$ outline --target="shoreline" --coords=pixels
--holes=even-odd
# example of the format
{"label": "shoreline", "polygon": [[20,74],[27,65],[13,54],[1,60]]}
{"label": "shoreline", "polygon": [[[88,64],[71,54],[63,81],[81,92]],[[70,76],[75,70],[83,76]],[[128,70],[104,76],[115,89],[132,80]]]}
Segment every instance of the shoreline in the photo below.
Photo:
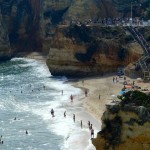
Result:
{"label": "shoreline", "polygon": [[[123,87],[123,83],[124,79],[122,78],[117,77],[114,72],[114,74],[109,74],[99,77],[94,77],[80,78],[73,80],[72,79],[65,82],[63,83],[65,84],[69,84],[76,88],[77,88],[81,89],[81,93],[79,95],[75,95],[74,105],[75,107],[79,105],[84,109],[80,112],[76,114],[78,122],[83,119],[83,127],[84,125],[86,129],[87,127],[87,122],[90,121],[93,125],[95,132],[94,138],[98,137],[97,136],[97,134],[101,129],[102,123],[101,118],[106,109],[106,105],[109,104],[113,104],[112,102],[116,100],[117,100],[117,96]],[[88,134],[88,132],[83,135],[83,138],[80,134],[79,138],[81,139],[69,139],[73,144],[73,140],[78,143],[78,145],[82,146],[82,147],[86,147],[90,145],[90,150],[95,150],[94,145],[91,145],[90,130]],[[42,62],[46,63],[46,58],[45,58],[39,53],[30,53],[32,54],[26,56],[26,58],[33,59],[38,60],[36,61],[41,61],[41,57],[43,58]],[[126,76],[126,80],[131,83],[135,80],[135,84],[140,86],[144,88],[146,85],[150,90],[150,85],[147,83],[138,83],[136,79],[132,79]],[[118,78],[118,82],[114,83],[113,80],[113,76]],[[85,95],[85,90],[89,91],[88,92],[87,97]],[[77,145],[73,145],[76,147]],[[84,141],[83,139],[84,136]]]}

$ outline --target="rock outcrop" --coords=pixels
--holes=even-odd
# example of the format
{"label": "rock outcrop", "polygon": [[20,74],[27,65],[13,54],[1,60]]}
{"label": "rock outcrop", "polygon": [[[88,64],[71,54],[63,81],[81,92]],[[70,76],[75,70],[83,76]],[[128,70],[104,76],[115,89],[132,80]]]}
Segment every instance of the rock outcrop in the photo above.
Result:
{"label": "rock outcrop", "polygon": [[11,58],[11,51],[10,44],[8,36],[8,32],[6,27],[4,23],[2,21],[2,17],[0,14],[0,61],[6,60],[10,58]]}
{"label": "rock outcrop", "polygon": [[47,64],[49,68],[52,75],[56,75],[79,76],[83,76],[102,75],[105,73],[116,71],[117,68],[126,66],[131,62],[136,61],[143,53],[140,45],[133,41],[133,39],[129,33],[127,33],[125,28],[121,27],[101,27],[95,26],[91,27],[83,26],[78,26],[74,25],[76,26],[71,26],[67,27],[59,26],[56,30],[55,35],[51,38],[50,45],[49,56],[48,54]]}
{"label": "rock outcrop", "polygon": [[[102,130],[97,134],[97,138],[93,139],[92,138],[93,145],[94,144],[97,150],[105,150],[103,149],[110,150],[134,150],[132,149],[141,150],[146,150],[150,149],[150,121],[149,100],[149,96],[145,96],[144,94],[135,92],[134,93],[130,94],[132,93],[127,94],[127,100],[125,100],[127,104],[123,104],[121,103],[113,105],[107,105],[107,109],[104,113],[102,119]],[[134,97],[134,99],[131,104],[130,100]],[[143,107],[141,103],[145,104],[144,105]],[[142,100],[142,97],[146,97],[144,98]],[[125,99],[125,97],[122,98]]]}
{"label": "rock outcrop", "polygon": [[[0,23],[1,21],[4,26],[5,24],[5,29],[4,28],[1,31],[4,32],[6,37],[8,37],[8,41],[7,44],[11,46],[11,50],[13,56],[14,54],[15,56],[16,52],[29,51],[39,51],[37,50],[41,49],[40,32],[39,26],[40,20],[40,9],[41,3],[40,5],[40,0],[35,0],[37,1],[31,0],[1,0],[0,3],[0,7],[1,11],[0,12],[1,14]],[[8,32],[5,32],[5,30],[6,30]]]}

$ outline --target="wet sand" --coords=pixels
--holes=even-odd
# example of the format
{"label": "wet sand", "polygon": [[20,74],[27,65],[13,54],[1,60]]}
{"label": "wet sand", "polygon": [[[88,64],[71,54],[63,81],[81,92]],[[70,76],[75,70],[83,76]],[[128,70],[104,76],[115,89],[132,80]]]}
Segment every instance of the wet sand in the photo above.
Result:
{"label": "wet sand", "polygon": [[[106,104],[112,104],[115,102],[113,101],[118,101],[117,96],[123,87],[124,78],[120,78],[118,77],[114,74],[110,74],[102,77],[96,77],[83,79],[79,79],[78,81],[73,82],[69,82],[69,84],[82,89],[82,93],[79,95],[75,95],[73,104],[76,108],[78,106],[83,107],[82,111],[76,114],[76,121],[78,122],[79,126],[79,133],[73,136],[68,138],[68,145],[72,145],[71,149],[73,150],[77,150],[79,146],[81,149],[85,150],[95,150],[94,146],[91,145],[91,138],[87,123],[88,123],[89,120],[93,125],[94,131],[95,129],[95,136],[94,134],[95,138],[97,134],[101,129],[101,118],[103,114],[106,109]],[[135,85],[139,86],[142,88],[147,87],[150,91],[150,84],[148,83],[142,83],[144,82],[138,83],[137,81],[130,78],[126,77],[126,81],[129,83],[133,83],[133,81],[135,81]],[[43,56],[37,56],[41,54],[34,53],[32,53],[26,57],[38,60],[42,58],[46,60]],[[83,129],[80,129],[80,120],[82,120],[83,124]],[[118,82],[113,82],[113,77],[117,78]],[[85,90],[89,91],[88,92],[87,97],[85,95]]]}

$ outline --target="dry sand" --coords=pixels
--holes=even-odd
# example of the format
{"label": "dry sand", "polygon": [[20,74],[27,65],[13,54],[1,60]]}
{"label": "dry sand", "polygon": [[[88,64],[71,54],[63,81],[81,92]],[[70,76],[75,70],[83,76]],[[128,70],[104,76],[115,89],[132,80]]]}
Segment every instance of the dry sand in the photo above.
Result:
{"label": "dry sand", "polygon": [[[103,77],[86,79],[77,82],[73,84],[76,87],[88,89],[88,93],[87,97],[85,96],[83,100],[83,107],[95,118],[100,121],[100,123],[99,127],[101,127],[101,118],[103,114],[106,109],[106,104],[114,104],[114,101],[118,101],[117,95],[119,95],[119,93],[124,86],[123,85],[124,79],[122,78],[117,77],[118,80],[118,82],[113,83],[113,77],[116,77],[116,76],[112,74],[112,75],[103,76]],[[133,81],[135,81],[135,85],[139,86],[142,88],[147,87],[150,91],[150,84],[141,82],[139,83],[135,80],[132,79],[128,77],[126,77],[126,81],[128,81],[128,83],[133,83]],[[100,98],[99,100],[99,96],[100,94]]]}

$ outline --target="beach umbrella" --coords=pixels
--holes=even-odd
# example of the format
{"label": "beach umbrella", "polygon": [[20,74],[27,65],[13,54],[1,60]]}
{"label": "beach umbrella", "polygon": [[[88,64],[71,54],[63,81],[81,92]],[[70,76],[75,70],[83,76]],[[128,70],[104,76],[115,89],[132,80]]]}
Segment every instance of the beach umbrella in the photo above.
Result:
{"label": "beach umbrella", "polygon": [[120,91],[119,93],[120,95],[124,95],[127,91]]}

